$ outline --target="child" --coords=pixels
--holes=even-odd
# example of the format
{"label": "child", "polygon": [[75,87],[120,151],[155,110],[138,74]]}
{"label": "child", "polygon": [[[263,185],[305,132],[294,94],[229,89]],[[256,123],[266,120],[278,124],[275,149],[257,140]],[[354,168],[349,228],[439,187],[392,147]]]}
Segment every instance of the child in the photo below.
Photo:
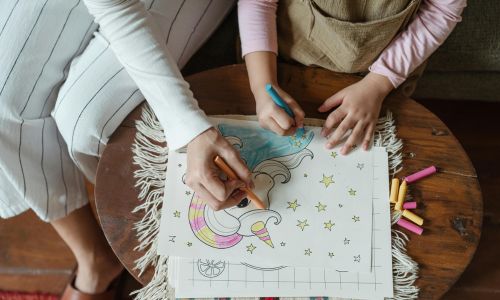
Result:
{"label": "child", "polygon": [[[347,140],[340,151],[344,155],[357,145],[362,145],[363,149],[368,149],[383,100],[394,89],[400,87],[412,74],[418,77],[426,60],[445,40],[460,20],[460,16],[466,4],[466,0],[395,0],[373,1],[343,0],[283,0],[279,2],[275,0],[239,0],[238,13],[243,55],[247,66],[251,89],[256,101],[256,109],[259,121],[262,126],[282,135],[290,134],[303,125],[304,113],[299,104],[277,85],[276,58],[278,51],[284,58],[297,61],[305,65],[314,65],[338,72],[352,73],[367,72],[363,79],[331,96],[317,109],[322,113],[338,107],[328,115],[321,134],[328,138],[326,147],[330,149],[339,144],[348,133]],[[275,104],[265,91],[265,83],[271,83],[292,109],[295,115],[294,120]],[[412,93],[414,88],[409,81],[404,88],[407,95]]]}

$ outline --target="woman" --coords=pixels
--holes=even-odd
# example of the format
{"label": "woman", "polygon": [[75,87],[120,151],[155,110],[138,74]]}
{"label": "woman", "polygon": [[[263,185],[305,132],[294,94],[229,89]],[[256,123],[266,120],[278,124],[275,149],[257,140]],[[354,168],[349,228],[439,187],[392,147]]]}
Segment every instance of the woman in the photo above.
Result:
{"label": "woman", "polygon": [[[7,0],[2,2],[0,14],[0,134],[2,153],[0,157],[0,217],[7,218],[32,208],[42,220],[50,222],[75,254],[78,265],[76,279],[66,290],[63,298],[111,299],[110,283],[123,269],[108,246],[90,211],[80,169],[89,180],[94,181],[98,157],[109,137],[131,110],[146,98],[164,127],[170,148],[177,149],[187,145],[188,157],[188,182],[194,190],[208,200],[213,208],[220,209],[235,205],[245,196],[241,193],[232,193],[239,187],[251,184],[250,173],[235,151],[208,122],[178,70],[202,44],[232,7],[232,1],[218,0],[140,1],[104,0]],[[211,159],[217,154],[225,158],[243,181],[220,182]],[[101,27],[92,40],[95,29],[93,18]]]}

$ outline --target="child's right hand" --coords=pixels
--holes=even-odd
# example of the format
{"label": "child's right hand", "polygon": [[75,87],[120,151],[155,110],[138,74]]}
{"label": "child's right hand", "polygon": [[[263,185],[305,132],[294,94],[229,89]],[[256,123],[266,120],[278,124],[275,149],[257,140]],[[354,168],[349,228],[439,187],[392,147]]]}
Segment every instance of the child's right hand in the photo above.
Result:
{"label": "child's right hand", "polygon": [[295,133],[296,129],[303,126],[304,117],[305,115],[303,111],[296,101],[288,94],[275,84],[273,86],[277,92],[288,105],[293,112],[294,112],[295,118],[290,117],[285,111],[276,104],[275,104],[270,96],[265,90],[265,86],[263,86],[256,91],[254,93],[256,104],[256,110],[259,123],[262,127],[272,131],[279,135],[291,135]]}

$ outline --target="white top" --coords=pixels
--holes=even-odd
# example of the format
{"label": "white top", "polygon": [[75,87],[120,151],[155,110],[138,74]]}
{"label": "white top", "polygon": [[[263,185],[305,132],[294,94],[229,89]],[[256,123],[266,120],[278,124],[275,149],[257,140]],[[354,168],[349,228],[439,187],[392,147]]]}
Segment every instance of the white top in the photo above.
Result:
{"label": "white top", "polygon": [[108,40],[113,51],[137,85],[154,111],[163,127],[170,148],[175,150],[184,146],[201,133],[212,126],[194,98],[188,84],[183,78],[175,61],[168,52],[162,36],[143,4],[137,0],[83,0],[99,25],[101,34]]}

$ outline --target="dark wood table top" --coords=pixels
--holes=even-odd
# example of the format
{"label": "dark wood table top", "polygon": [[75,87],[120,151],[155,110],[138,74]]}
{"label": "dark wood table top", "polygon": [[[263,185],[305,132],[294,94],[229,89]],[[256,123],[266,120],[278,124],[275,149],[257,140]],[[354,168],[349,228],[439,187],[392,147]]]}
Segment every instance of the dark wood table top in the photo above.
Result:
{"label": "dark wood table top", "polygon": [[[408,245],[408,254],[421,266],[417,285],[421,288],[420,299],[436,299],[441,297],[455,282],[469,263],[476,249],[480,238],[483,212],[481,192],[475,170],[463,148],[444,123],[432,113],[413,100],[393,94],[384,103],[383,111],[388,107],[394,114],[397,121],[398,136],[404,140],[404,169],[397,177],[402,177],[429,165],[437,165],[441,171],[432,177],[412,184],[411,193],[419,203],[417,213],[425,219],[424,233],[421,237],[410,233],[411,240]],[[139,204],[133,171],[131,146],[136,133],[135,122],[140,116],[141,107],[137,107],[123,122],[111,138],[100,160],[95,191],[97,211],[105,234],[115,253],[127,269],[142,283],[148,282],[153,274],[152,267],[139,278],[133,262],[143,254],[132,249],[138,244],[132,225],[142,217],[141,213],[131,214],[132,210]],[[186,78],[201,106],[207,114],[255,114],[254,100],[250,91],[245,66],[233,65],[202,72]],[[308,117],[325,119],[326,115],[316,112],[319,104],[340,89],[357,81],[360,77],[334,73],[317,68],[281,65],[279,69],[279,84],[300,102]]]}

